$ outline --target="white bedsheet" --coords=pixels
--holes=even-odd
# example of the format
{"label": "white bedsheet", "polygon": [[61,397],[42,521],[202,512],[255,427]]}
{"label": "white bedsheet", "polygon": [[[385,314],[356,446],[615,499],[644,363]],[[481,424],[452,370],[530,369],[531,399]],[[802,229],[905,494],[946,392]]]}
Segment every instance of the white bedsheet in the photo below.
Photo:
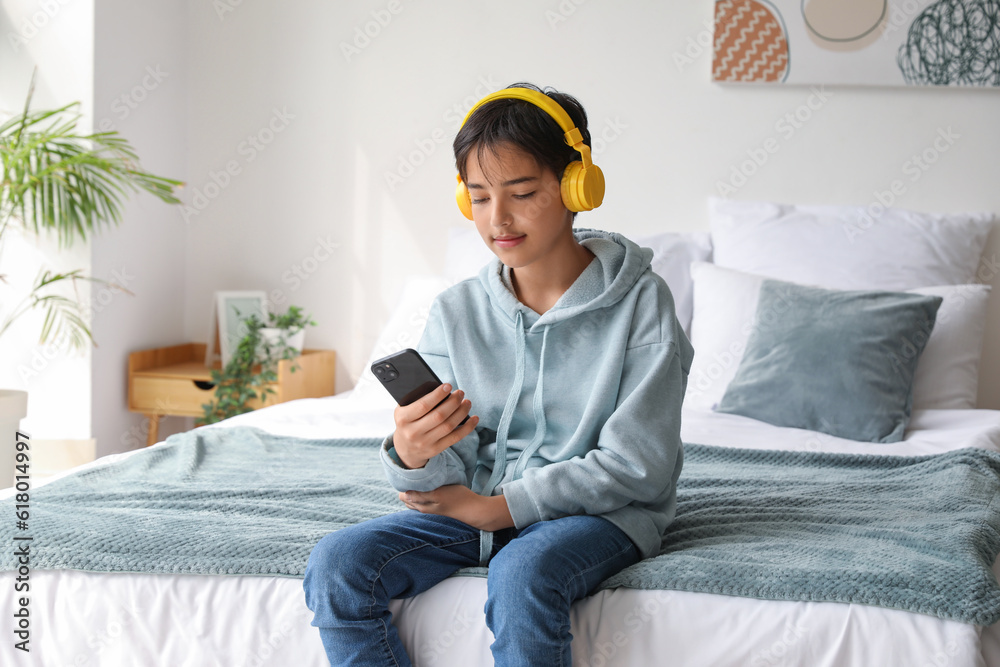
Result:
{"label": "white bedsheet", "polygon": [[[986,629],[922,615],[859,605],[771,601],[684,592],[619,589],[601,592],[577,604],[573,610],[574,666],[726,665],[845,667],[853,665],[946,665],[950,667],[1000,665],[1000,627]],[[318,666],[326,664],[317,629],[310,626],[311,612],[305,608],[300,579],[283,577],[123,574],[34,570],[31,574],[31,654],[14,650],[9,627],[0,646],[0,664],[89,667],[129,665]],[[1000,410],[916,411],[905,442],[891,445],[862,444],[796,429],[779,428],[737,416],[685,410],[682,437],[687,442],[727,446],[905,454],[937,453],[969,445],[1000,450]],[[492,637],[484,622],[485,579],[457,576],[412,599],[392,602],[397,626],[416,665],[492,665],[488,647]],[[243,424],[298,437],[378,436],[392,430],[391,410],[366,406],[342,396],[295,401],[234,418],[211,429]],[[13,610],[16,597],[11,573],[1,573],[0,609]],[[132,454],[127,453],[99,459],[85,468]]]}

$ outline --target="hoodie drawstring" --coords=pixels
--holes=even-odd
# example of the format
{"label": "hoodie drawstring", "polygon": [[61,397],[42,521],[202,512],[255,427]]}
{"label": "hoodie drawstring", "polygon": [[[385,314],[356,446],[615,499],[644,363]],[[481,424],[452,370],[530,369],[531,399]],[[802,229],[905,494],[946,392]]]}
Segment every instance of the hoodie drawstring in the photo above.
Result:
{"label": "hoodie drawstring", "polygon": [[[518,311],[516,315],[515,328],[515,378],[507,398],[497,431],[494,467],[490,477],[481,494],[490,497],[506,471],[507,438],[511,421],[523,386],[524,376],[525,337],[522,312]],[[486,567],[491,555],[493,539],[493,532],[480,530],[480,566]]]}
{"label": "hoodie drawstring", "polygon": [[[522,314],[518,310],[515,326],[516,331],[515,348],[515,379],[507,399],[497,432],[494,468],[482,494],[490,497],[506,473],[507,461],[507,441],[509,428],[518,399],[523,388],[525,370],[525,337]],[[541,347],[539,367],[533,402],[533,414],[535,422],[535,434],[532,440],[520,454],[513,469],[512,480],[520,478],[530,459],[542,444],[546,435],[547,425],[544,411],[543,390],[544,364],[548,327],[544,327]],[[493,533],[488,531],[480,531],[480,566],[486,567],[490,559],[493,543]]]}
{"label": "hoodie drawstring", "polygon": [[545,351],[548,331],[548,327],[544,327],[541,348],[538,376],[534,394],[533,409],[535,424],[535,434],[532,440],[521,453],[516,461],[511,479],[516,480],[520,478],[528,463],[543,443],[547,429],[543,400],[543,386]]}

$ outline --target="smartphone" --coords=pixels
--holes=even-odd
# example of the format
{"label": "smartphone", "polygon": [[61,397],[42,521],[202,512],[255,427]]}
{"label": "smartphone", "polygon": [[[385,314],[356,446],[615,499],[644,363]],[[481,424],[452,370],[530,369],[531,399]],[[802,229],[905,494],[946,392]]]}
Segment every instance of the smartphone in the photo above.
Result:
{"label": "smartphone", "polygon": [[[400,406],[409,405],[441,385],[441,381],[417,351],[410,348],[405,349],[375,361],[371,366],[372,372]],[[468,420],[468,416],[459,424],[462,425]]]}

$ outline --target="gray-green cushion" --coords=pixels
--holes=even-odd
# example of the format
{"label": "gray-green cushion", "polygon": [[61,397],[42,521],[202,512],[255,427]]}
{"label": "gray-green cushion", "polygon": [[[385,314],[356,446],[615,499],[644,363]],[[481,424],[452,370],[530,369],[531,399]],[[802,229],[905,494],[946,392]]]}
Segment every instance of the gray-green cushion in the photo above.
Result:
{"label": "gray-green cushion", "polygon": [[716,410],[745,416],[780,426],[803,428],[853,440],[888,443],[901,440],[911,414],[913,379],[917,363],[933,328],[942,297],[899,292],[831,290],[766,279],[761,287],[754,327],[738,369]]}

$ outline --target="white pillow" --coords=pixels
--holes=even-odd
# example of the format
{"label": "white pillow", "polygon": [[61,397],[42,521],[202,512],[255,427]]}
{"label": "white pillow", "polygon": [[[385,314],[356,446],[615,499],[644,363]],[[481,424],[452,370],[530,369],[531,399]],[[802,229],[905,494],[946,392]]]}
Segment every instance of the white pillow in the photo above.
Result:
{"label": "white pillow", "polygon": [[722,268],[710,263],[693,262],[690,268],[693,285],[693,314],[690,337],[695,353],[689,374],[684,403],[684,407],[711,410],[720,401],[727,387],[735,376],[753,328],[760,287],[765,277]]}
{"label": "white pillow", "polygon": [[[691,339],[695,354],[688,380],[685,407],[710,410],[719,402],[736,373],[754,325],[760,287],[766,276],[746,273],[702,262],[695,262],[690,266],[693,282],[694,313],[691,330]],[[975,409],[978,386],[978,373],[985,319],[986,304],[990,290],[988,285],[968,284],[964,285],[927,287],[908,290],[914,293],[940,295],[943,299],[931,336],[919,360],[914,381],[914,409]]]}
{"label": "white pillow", "polygon": [[[710,261],[712,253],[711,237],[708,232],[674,233],[674,232],[629,237],[639,245],[653,249],[652,270],[663,278],[674,296],[676,314],[685,332],[689,332],[692,312],[690,266],[691,261]],[[453,283],[477,275],[480,269],[494,257],[475,229],[456,227],[449,230],[444,273]]]}
{"label": "white pillow", "polygon": [[690,233],[664,233],[631,237],[638,245],[651,248],[654,254],[651,269],[662,277],[670,289],[674,299],[676,315],[685,332],[689,335],[692,313],[692,286],[690,268],[692,261],[710,261],[712,254],[711,236],[706,232],[692,232]]}
{"label": "white pillow", "polygon": [[930,338],[918,362],[914,378],[914,409],[975,409],[977,403],[978,377],[985,327],[987,304],[992,286],[980,284],[928,287],[909,291],[943,297]]}
{"label": "white pillow", "polygon": [[452,285],[452,281],[442,276],[414,276],[407,279],[393,312],[381,332],[350,397],[353,400],[362,401],[377,406],[393,407],[396,403],[371,372],[370,367],[375,360],[406,348],[416,348],[419,342],[428,318],[430,308],[436,296]]}
{"label": "white pillow", "polygon": [[930,285],[959,285],[975,282],[977,269],[994,218],[991,213],[927,214],[874,204],[869,206],[800,206],[709,198],[709,211],[714,257],[717,265],[788,281],[828,288],[903,291]]}

